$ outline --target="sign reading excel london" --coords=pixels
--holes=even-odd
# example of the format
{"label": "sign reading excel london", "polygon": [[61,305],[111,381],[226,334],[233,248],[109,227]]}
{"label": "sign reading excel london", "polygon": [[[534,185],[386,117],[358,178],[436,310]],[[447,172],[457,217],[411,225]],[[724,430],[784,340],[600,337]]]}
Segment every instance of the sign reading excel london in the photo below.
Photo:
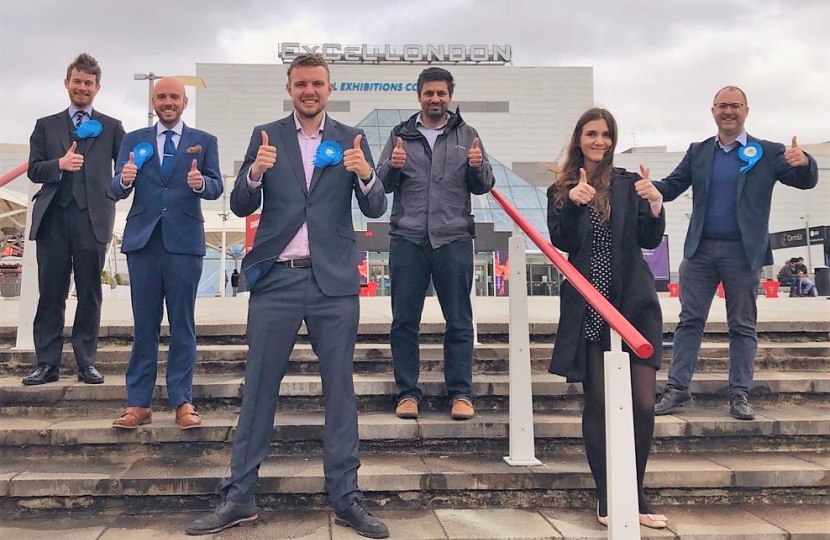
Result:
{"label": "sign reading excel london", "polygon": [[329,63],[395,63],[456,64],[463,63],[504,65],[512,61],[512,45],[497,45],[475,44],[471,45],[451,44],[434,45],[430,44],[406,44],[399,46],[389,44],[381,45],[344,45],[337,43],[326,43],[319,45],[305,45],[298,42],[284,42],[279,45],[279,58],[287,64],[300,54],[313,53],[321,54]]}

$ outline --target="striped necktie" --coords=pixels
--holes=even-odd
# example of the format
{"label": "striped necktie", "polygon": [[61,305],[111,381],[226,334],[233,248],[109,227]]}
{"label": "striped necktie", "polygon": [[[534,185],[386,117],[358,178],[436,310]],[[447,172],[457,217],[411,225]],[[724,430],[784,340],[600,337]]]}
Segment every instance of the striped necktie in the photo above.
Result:
{"label": "striped necktie", "polygon": [[84,121],[86,113],[82,110],[80,110],[75,113],[74,117],[75,121],[74,120],[75,127],[79,127]]}
{"label": "striped necktie", "polygon": [[173,136],[175,132],[171,130],[165,130],[164,133],[166,138],[164,143],[163,150],[162,171],[164,176],[168,176],[172,167],[176,151],[176,147],[173,141]]}

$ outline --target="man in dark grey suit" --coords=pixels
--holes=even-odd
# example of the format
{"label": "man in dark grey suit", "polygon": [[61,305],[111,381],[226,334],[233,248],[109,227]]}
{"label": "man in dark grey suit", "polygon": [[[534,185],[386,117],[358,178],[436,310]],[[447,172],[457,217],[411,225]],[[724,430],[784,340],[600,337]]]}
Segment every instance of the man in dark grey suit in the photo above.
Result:
{"label": "man in dark grey suit", "polygon": [[800,189],[811,189],[818,183],[817,161],[800,149],[794,136],[791,148],[749,136],[743,127],[749,110],[745,93],[737,87],[727,86],[716,93],[711,111],[718,128],[717,136],[692,144],[681,162],[669,176],[655,184],[665,201],[672,201],[691,186],[693,190],[693,209],[684,246],[684,257],[679,270],[681,313],[675,336],[672,361],[664,394],[655,407],[655,415],[671,414],[692,398],[689,388],[697,360],[705,325],[717,286],[722,282],[725,291],[730,347],[729,383],[730,415],[738,420],[752,420],[755,413],[748,400],[757,348],[756,319],[760,269],[773,263],[768,229],[772,194],[777,182]]}
{"label": "man in dark grey suit", "polygon": [[[125,132],[120,121],[93,110],[92,103],[100,88],[101,69],[93,57],[82,53],[68,67],[64,83],[70,99],[70,108],[38,120],[30,139],[29,178],[43,187],[34,195],[30,239],[36,241],[40,294],[33,326],[37,368],[21,382],[25,385],[36,385],[57,381],[59,377],[66,301],[70,284],[70,275],[74,272],[77,296],[77,306],[71,337],[78,370],[78,379],[90,384],[102,383],[104,378],[95,367],[102,295],[100,274],[103,268],[115,218],[115,197],[110,188],[114,164]],[[92,125],[101,127],[100,133]]]}
{"label": "man in dark grey suit", "polygon": [[287,89],[296,110],[284,119],[255,128],[231,196],[231,210],[240,218],[263,208],[253,247],[243,260],[242,269],[250,294],[247,336],[249,348],[242,405],[231,456],[230,473],[222,488],[223,503],[213,512],[187,525],[188,534],[209,534],[258,518],[253,492],[259,468],[268,453],[279,390],[301,323],[305,321],[312,347],[318,357],[325,392],[324,469],[328,499],[335,512],[337,525],[353,527],[360,535],[384,539],[389,533],[385,525],[366,511],[357,482],[358,456],[358,423],[352,373],[353,356],[359,317],[359,281],[351,205],[353,193],[364,215],[378,219],[387,209],[382,183],[375,179],[369,148],[360,130],[342,124],[325,114],[325,105],[332,90],[327,63],[320,55],[300,55],[289,65]]}

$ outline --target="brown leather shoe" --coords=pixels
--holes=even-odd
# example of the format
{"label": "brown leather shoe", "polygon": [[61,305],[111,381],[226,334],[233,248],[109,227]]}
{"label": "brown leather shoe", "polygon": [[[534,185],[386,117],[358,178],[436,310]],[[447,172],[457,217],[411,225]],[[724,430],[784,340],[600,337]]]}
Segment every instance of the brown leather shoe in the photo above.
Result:
{"label": "brown leather shoe", "polygon": [[398,403],[395,413],[398,418],[405,419],[416,419],[419,415],[419,405],[417,399],[410,397],[404,397]]}
{"label": "brown leather shoe", "polygon": [[475,411],[470,399],[466,398],[458,398],[452,401],[451,418],[454,420],[467,420],[473,418]]}
{"label": "brown leather shoe", "polygon": [[136,407],[127,407],[124,413],[116,420],[112,424],[113,428],[132,430],[136,429],[138,426],[152,423],[152,412],[150,408]]}
{"label": "brown leather shoe", "polygon": [[182,430],[184,430],[202,427],[200,415],[195,410],[191,403],[183,403],[176,409],[176,422]]}

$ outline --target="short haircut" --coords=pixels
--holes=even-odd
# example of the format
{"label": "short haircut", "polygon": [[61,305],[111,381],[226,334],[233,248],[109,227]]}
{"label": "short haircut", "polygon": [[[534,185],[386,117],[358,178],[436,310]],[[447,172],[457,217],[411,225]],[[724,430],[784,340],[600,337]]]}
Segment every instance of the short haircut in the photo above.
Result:
{"label": "short haircut", "polygon": [[292,70],[299,67],[324,67],[328,77],[330,73],[328,65],[325,59],[321,54],[315,53],[311,54],[302,54],[297,56],[289,65],[287,69],[287,74],[289,81]]}
{"label": "short haircut", "polygon": [[96,59],[87,53],[80,53],[67,68],[66,80],[70,79],[73,69],[82,72],[95,76],[96,81],[96,85],[100,85],[101,73],[101,69]]}
{"label": "short haircut", "polygon": [[722,92],[728,90],[734,91],[738,91],[742,96],[744,101],[744,105],[748,105],[747,97],[744,91],[740,88],[736,86],[726,86],[717,91],[713,99],[713,103],[716,100],[718,95]]}
{"label": "short haircut", "polygon": [[430,67],[423,70],[419,76],[417,82],[417,90],[419,97],[423,87],[426,82],[443,81],[447,84],[449,95],[452,96],[454,91],[455,84],[452,74],[448,71],[442,68],[434,67]]}

